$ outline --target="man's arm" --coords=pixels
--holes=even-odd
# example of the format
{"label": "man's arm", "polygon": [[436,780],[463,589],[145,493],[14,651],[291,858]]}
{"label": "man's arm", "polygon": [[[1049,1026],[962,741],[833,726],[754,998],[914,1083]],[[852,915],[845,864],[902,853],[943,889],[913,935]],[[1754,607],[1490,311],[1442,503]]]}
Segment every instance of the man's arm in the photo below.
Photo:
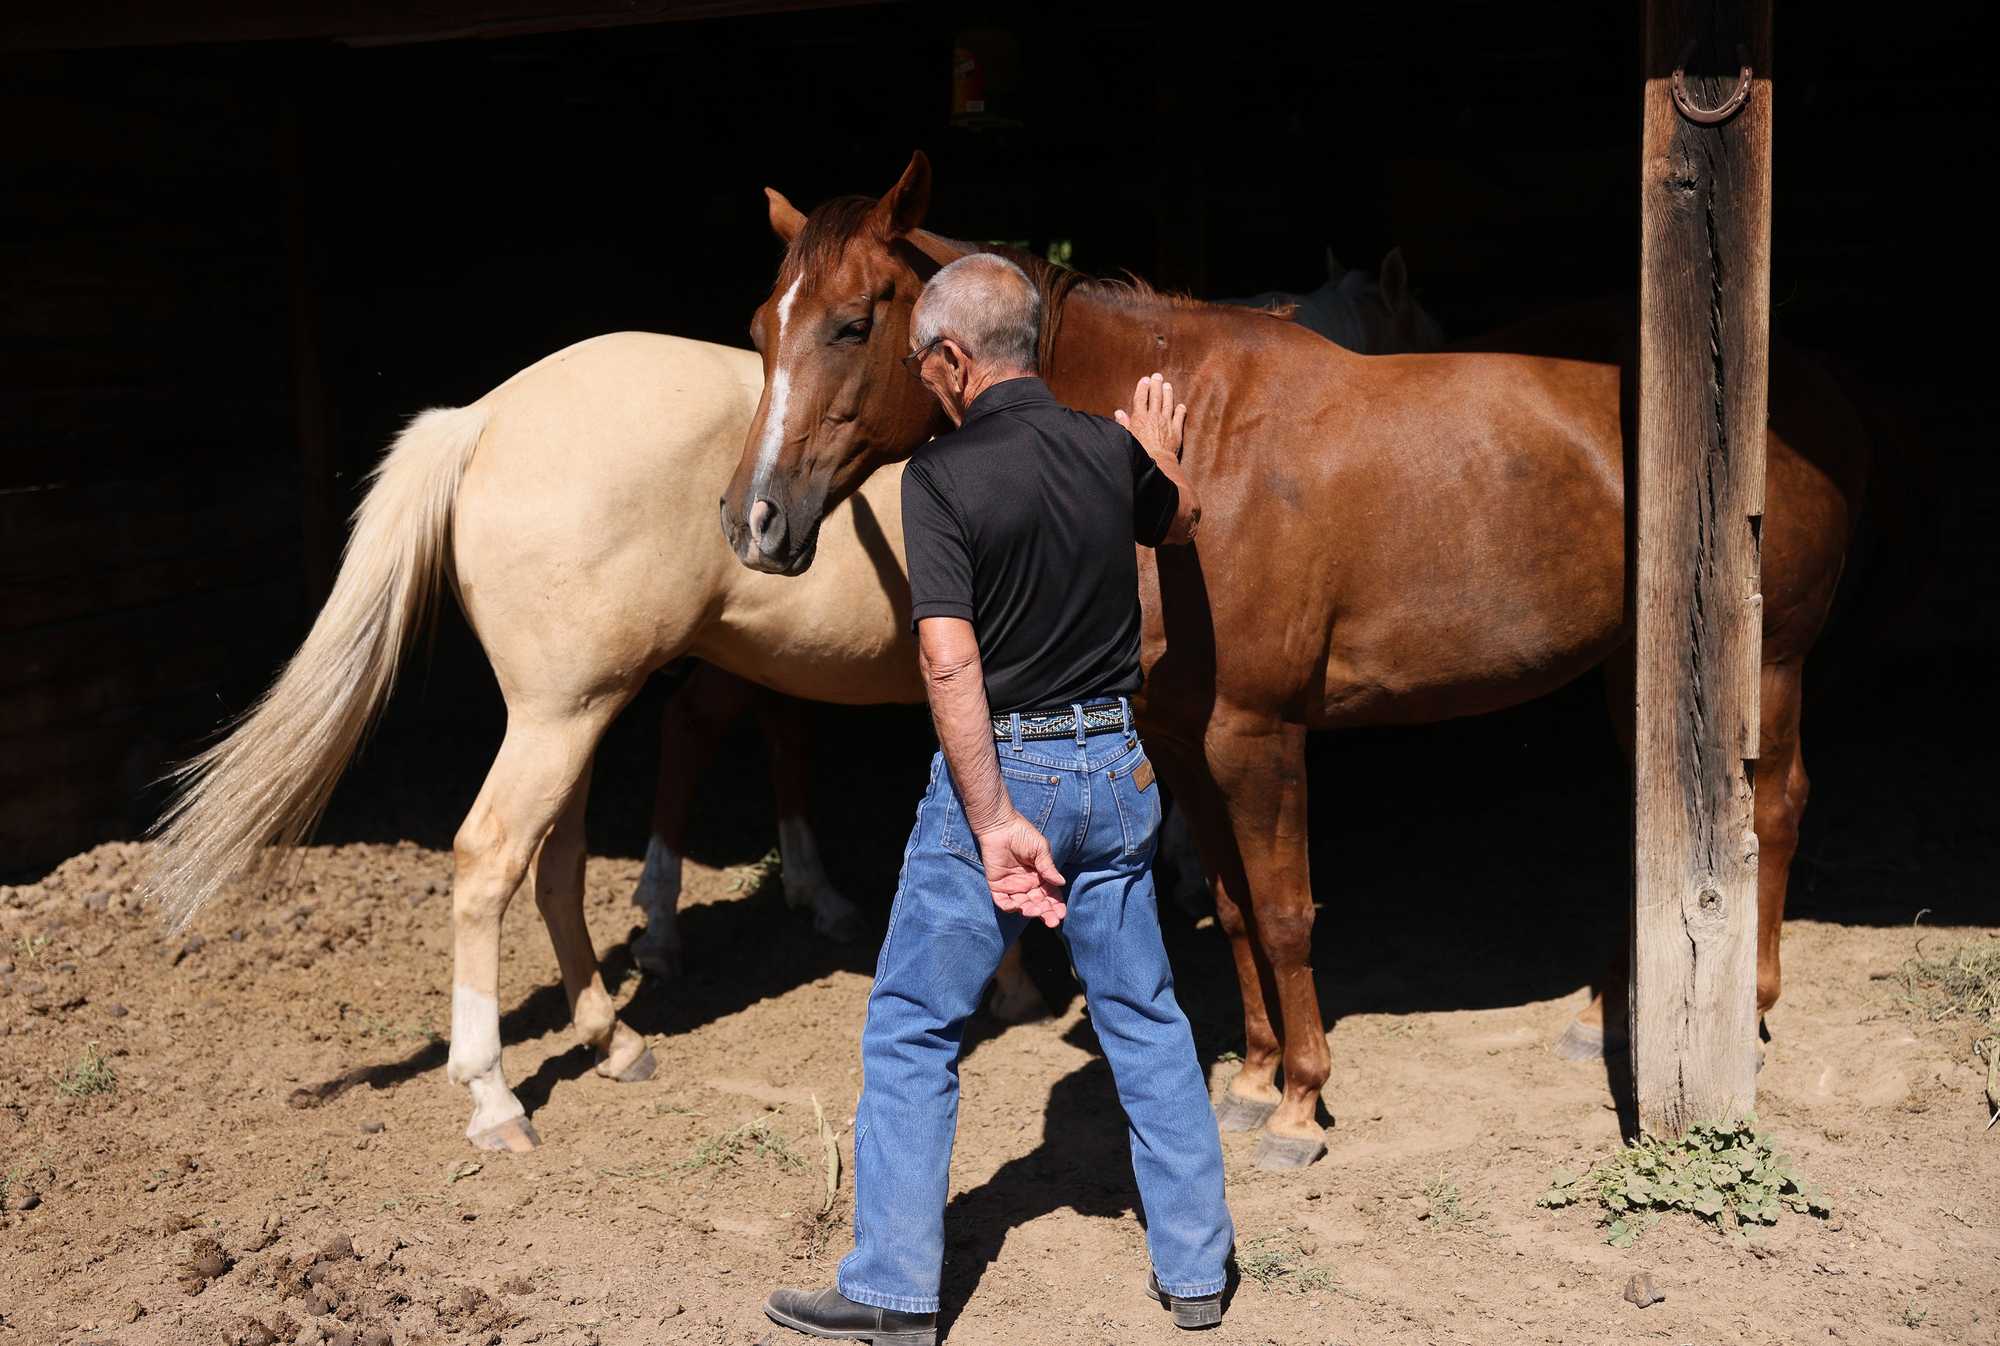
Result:
{"label": "man's arm", "polygon": [[1173,385],[1156,373],[1136,383],[1131,411],[1120,409],[1113,413],[1118,423],[1132,433],[1160,472],[1176,488],[1177,500],[1173,521],[1158,545],[1172,545],[1190,542],[1198,529],[1202,510],[1199,499],[1181,464],[1186,405],[1174,402]]}
{"label": "man's arm", "polygon": [[918,622],[919,663],[937,735],[971,830],[978,840],[993,899],[1001,908],[1056,926],[1067,910],[1057,891],[1066,881],[1054,867],[1046,837],[1015,809],[1000,770],[978,648],[971,622],[955,617],[927,617]]}

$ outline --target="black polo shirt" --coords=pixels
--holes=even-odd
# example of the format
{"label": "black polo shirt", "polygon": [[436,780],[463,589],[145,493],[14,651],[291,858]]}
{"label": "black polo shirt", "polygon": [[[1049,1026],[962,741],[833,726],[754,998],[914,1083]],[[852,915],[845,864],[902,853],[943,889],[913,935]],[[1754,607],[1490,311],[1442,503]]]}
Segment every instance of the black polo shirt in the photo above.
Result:
{"label": "black polo shirt", "polygon": [[920,448],[902,478],[902,514],[913,603],[912,623],[934,616],[965,617],[975,629],[992,714],[1055,709],[1132,694],[1140,687],[1140,616],[1134,543],[1156,547],[1171,526],[1179,493],[1135,438],[1113,420],[1075,411],[1057,402],[1041,379],[1029,375],[988,387],[968,408],[963,425]]}

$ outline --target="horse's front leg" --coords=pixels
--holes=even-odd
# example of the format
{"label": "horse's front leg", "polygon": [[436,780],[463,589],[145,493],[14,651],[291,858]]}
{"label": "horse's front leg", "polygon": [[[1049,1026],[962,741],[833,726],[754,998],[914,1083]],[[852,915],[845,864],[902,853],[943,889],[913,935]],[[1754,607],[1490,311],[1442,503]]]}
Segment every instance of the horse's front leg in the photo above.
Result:
{"label": "horse's front leg", "polygon": [[754,701],[766,739],[777,811],[782,887],[788,908],[813,911],[816,932],[839,943],[860,939],[867,931],[859,910],[837,890],[824,868],[809,818],[811,729],[809,707],[799,699],[760,689]]}
{"label": "horse's front leg", "polygon": [[1302,725],[1281,723],[1252,729],[1228,743],[1210,742],[1210,767],[1227,802],[1240,855],[1253,916],[1255,945],[1275,992],[1284,1048],[1283,1098],[1266,1125],[1255,1158],[1266,1169],[1304,1168],[1326,1152],[1324,1133],[1318,1119],[1322,1090],[1330,1074],[1330,1054],[1310,960],[1314,917],[1308,853],[1305,731]]}
{"label": "horse's front leg", "polygon": [[641,875],[632,900],[646,915],[646,928],[632,948],[635,961],[644,972],[667,979],[680,975],[683,951],[676,913],[681,890],[687,812],[695,782],[723,735],[750,706],[754,691],[751,684],[704,662],[699,662],[662,711],[659,763],[652,829]]}
{"label": "horse's front leg", "polygon": [[[1217,716],[1199,753],[1184,751],[1156,737],[1153,747],[1190,823],[1214,895],[1218,922],[1229,939],[1245,1016],[1243,1064],[1215,1105],[1224,1131],[1267,1129],[1258,1149],[1259,1164],[1284,1169],[1309,1163],[1325,1150],[1317,1118],[1319,1095],[1330,1067],[1309,965],[1311,904],[1305,881],[1303,731],[1296,726],[1234,722]],[[1282,1060],[1285,1086],[1277,1079]]]}

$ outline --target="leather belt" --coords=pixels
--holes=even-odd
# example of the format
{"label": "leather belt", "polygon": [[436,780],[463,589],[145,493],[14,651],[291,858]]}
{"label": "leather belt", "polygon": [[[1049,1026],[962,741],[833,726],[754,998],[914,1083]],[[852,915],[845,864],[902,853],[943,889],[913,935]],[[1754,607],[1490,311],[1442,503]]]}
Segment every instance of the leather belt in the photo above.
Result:
{"label": "leather belt", "polygon": [[[1074,738],[1078,731],[1076,714],[1069,709],[1057,712],[1020,714],[1021,736],[1024,740],[1037,739]],[[1083,706],[1083,731],[1085,735],[1122,731],[1125,727],[1125,717],[1118,702]],[[996,716],[991,719],[995,740],[1011,740],[1013,735],[1012,716]]]}

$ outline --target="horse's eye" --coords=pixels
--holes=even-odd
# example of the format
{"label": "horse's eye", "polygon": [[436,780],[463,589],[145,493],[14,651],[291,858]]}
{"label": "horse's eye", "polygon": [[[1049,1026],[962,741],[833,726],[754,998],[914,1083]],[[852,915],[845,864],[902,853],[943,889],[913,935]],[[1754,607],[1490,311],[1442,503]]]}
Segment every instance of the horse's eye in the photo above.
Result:
{"label": "horse's eye", "polygon": [[864,316],[848,323],[841,328],[837,337],[838,341],[861,342],[866,340],[872,327],[871,319]]}

